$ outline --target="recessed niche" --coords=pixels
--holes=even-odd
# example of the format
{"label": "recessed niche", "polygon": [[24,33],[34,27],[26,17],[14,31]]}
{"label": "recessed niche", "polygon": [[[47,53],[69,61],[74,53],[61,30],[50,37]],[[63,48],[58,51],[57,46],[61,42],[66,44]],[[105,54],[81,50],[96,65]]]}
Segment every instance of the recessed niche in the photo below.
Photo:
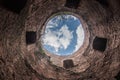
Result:
{"label": "recessed niche", "polygon": [[67,69],[70,68],[74,67],[74,64],[72,59],[66,59],[68,60],[64,60],[63,63],[63,67]]}
{"label": "recessed niche", "polygon": [[36,42],[36,32],[31,31],[27,31],[26,34],[26,44],[29,44],[27,45],[32,44]]}
{"label": "recessed niche", "polygon": [[116,80],[120,80],[120,72],[115,76]]}
{"label": "recessed niche", "polygon": [[8,10],[9,10],[16,13],[20,13],[21,11],[25,6],[27,2],[27,0],[2,0],[1,3],[2,6]]}
{"label": "recessed niche", "polygon": [[103,52],[104,50],[105,52],[107,41],[107,39],[105,38],[95,37],[94,41],[93,42],[93,49],[98,50]]}
{"label": "recessed niche", "polygon": [[50,18],[46,24],[45,27],[46,28],[42,30],[44,30],[41,37],[41,41],[43,48],[43,49],[52,54],[54,54],[60,56],[66,56],[71,55],[80,49],[83,44],[85,35],[84,32],[84,30],[80,21],[79,18],[76,17],[76,16],[69,14],[65,13],[67,14],[63,13],[65,14],[60,13],[62,14],[57,14],[54,16],[50,17]]}
{"label": "recessed niche", "polygon": [[66,0],[66,2],[65,6],[69,8],[72,8],[77,9],[79,5],[80,1],[81,0]]}
{"label": "recessed niche", "polygon": [[103,6],[109,7],[107,6],[109,5],[107,0],[95,0],[98,2]]}

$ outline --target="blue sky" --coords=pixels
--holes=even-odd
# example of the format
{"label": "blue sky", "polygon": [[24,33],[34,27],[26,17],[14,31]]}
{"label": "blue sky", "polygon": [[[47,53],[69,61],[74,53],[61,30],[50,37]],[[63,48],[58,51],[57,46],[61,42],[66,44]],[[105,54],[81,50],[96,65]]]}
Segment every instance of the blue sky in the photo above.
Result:
{"label": "blue sky", "polygon": [[50,19],[46,25],[46,28],[44,34],[42,36],[42,42],[43,42],[42,44],[44,48],[45,49],[51,53],[54,54],[62,56],[70,55],[77,51],[82,45],[84,40],[84,31],[80,22],[79,19],[72,15],[57,15]]}

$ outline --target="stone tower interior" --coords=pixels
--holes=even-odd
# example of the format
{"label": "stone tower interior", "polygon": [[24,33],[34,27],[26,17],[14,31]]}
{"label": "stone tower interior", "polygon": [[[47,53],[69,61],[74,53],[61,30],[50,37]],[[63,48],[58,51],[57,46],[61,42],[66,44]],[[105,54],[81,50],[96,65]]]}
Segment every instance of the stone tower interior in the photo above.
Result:
{"label": "stone tower interior", "polygon": [[[0,80],[120,80],[120,0],[0,0]],[[80,20],[84,30],[85,36],[84,42],[83,44],[74,54],[66,56],[60,56],[52,54],[51,55],[48,51],[44,50],[40,40],[41,36],[41,32],[44,32],[45,26],[50,17],[60,13],[61,14],[71,14],[76,16]]]}

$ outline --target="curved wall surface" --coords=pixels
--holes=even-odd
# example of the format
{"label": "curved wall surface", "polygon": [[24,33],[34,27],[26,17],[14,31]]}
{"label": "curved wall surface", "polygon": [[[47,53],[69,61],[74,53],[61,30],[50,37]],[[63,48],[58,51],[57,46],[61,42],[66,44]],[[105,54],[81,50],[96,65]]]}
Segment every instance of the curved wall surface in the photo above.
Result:
{"label": "curved wall surface", "polygon": [[[0,79],[3,80],[119,80],[120,70],[120,18],[120,1],[118,0],[82,0],[30,0],[28,1],[27,1],[26,5],[18,5],[14,8],[12,4],[12,2],[8,4],[13,7],[9,7],[2,3],[6,3],[5,1],[0,1]],[[42,34],[40,33],[44,32],[45,27],[46,23],[51,16],[53,16],[58,13],[66,13],[66,12],[74,15],[78,18],[79,18],[83,27],[85,33],[85,37],[84,42],[80,49],[73,54],[72,55],[64,56],[60,56],[52,54],[45,50],[44,51],[41,45],[41,41],[40,39]],[[17,6],[19,10],[17,13],[16,10]],[[21,4],[22,2],[24,0],[21,0]]]}

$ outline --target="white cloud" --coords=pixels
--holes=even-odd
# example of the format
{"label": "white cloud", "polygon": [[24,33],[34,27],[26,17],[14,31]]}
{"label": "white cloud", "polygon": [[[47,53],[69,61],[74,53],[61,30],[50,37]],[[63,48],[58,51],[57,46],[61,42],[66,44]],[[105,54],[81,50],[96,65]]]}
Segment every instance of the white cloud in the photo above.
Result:
{"label": "white cloud", "polygon": [[53,31],[48,28],[45,34],[44,36],[43,34],[43,38],[42,41],[43,39],[43,44],[46,45],[53,46],[51,47],[55,48],[55,51],[58,52],[60,48],[61,49],[62,48],[67,49],[67,48],[70,44],[71,40],[73,37],[73,35],[71,31],[69,30],[67,25],[63,25],[65,26],[62,26],[60,30],[56,31]]}
{"label": "white cloud", "polygon": [[61,44],[58,42],[58,38],[55,33],[56,32],[53,32],[49,30],[48,31],[43,37],[43,44],[45,45],[49,45],[55,48],[56,51],[58,51],[58,49],[59,49]]}
{"label": "white cloud", "polygon": [[[58,19],[52,20],[54,19],[50,20],[49,20],[46,26],[46,28],[51,28],[59,26],[58,25],[58,21],[59,23]],[[59,17],[54,17],[57,18]]]}
{"label": "white cloud", "polygon": [[76,17],[72,15],[65,15],[65,18],[69,20],[69,19],[74,18],[72,19],[77,20],[77,17]]}
{"label": "white cloud", "polygon": [[84,31],[81,24],[77,27],[76,31],[77,37],[77,45],[75,47],[75,51],[74,52],[78,50],[82,45],[84,41]]}
{"label": "white cloud", "polygon": [[61,27],[60,32],[62,33],[63,37],[59,39],[60,42],[64,48],[65,49],[67,49],[68,45],[70,44],[71,40],[73,37],[73,36],[72,32],[70,32],[67,25],[63,25],[65,26]]}
{"label": "white cloud", "polygon": [[47,28],[46,26],[47,30],[49,28],[57,27],[59,25],[60,21],[64,20],[62,19],[67,19],[68,20],[74,18],[72,19],[76,20],[78,19],[74,16],[70,15],[57,15],[59,16],[55,16],[55,18],[48,21],[47,26],[46,24]]}

